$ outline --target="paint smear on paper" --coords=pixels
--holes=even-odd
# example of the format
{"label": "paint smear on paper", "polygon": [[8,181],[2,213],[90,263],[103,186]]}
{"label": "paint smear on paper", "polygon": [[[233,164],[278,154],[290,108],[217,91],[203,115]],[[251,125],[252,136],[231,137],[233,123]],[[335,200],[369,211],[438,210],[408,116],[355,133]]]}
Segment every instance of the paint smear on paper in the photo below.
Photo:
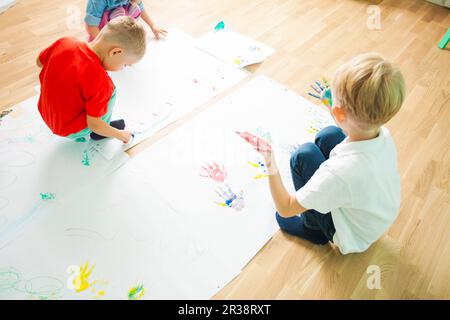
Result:
{"label": "paint smear on paper", "polygon": [[141,284],[129,290],[128,295],[128,300],[140,300],[143,296],[145,294],[145,290],[143,285]]}
{"label": "paint smear on paper", "polygon": [[57,197],[52,193],[40,193],[40,196],[43,201],[48,201],[53,200]]}

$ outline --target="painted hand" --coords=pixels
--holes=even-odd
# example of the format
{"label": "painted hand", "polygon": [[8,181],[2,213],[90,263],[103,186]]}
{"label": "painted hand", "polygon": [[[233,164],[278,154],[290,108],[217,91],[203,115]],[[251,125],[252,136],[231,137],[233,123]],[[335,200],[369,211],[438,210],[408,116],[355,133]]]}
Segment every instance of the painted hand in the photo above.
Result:
{"label": "painted hand", "polygon": [[236,131],[236,133],[248,143],[255,147],[255,150],[261,153],[270,153],[272,152],[272,148],[270,144],[265,140],[251,133],[247,132],[242,132]]}
{"label": "painted hand", "polygon": [[201,168],[200,176],[208,178],[210,178],[215,181],[220,183],[224,182],[228,175],[226,170],[223,165],[219,165],[215,162],[211,163],[213,164],[205,163]]}
{"label": "painted hand", "polygon": [[129,143],[133,137],[133,133],[129,131],[124,130],[120,130],[119,134],[117,138],[123,142],[125,144]]}
{"label": "painted hand", "polygon": [[241,211],[245,206],[245,202],[243,196],[243,191],[241,190],[239,194],[240,195],[235,194],[227,184],[223,187],[221,186],[216,189],[216,193],[225,201],[223,202],[216,202],[217,204],[222,206],[231,208],[237,211]]}
{"label": "painted hand", "polygon": [[274,174],[278,171],[275,165],[274,154],[272,151],[272,146],[264,139],[248,132],[242,132],[236,131],[236,133],[248,143],[255,147],[255,151],[261,154],[264,158],[265,163],[267,167],[269,175]]}

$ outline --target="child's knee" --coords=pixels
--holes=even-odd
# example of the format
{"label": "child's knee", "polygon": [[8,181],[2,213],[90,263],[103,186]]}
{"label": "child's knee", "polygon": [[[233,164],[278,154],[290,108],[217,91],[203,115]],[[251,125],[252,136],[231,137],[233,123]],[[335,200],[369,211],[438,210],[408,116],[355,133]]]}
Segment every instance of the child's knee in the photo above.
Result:
{"label": "child's knee", "polygon": [[291,168],[292,169],[298,168],[301,167],[302,163],[303,162],[308,159],[314,157],[315,153],[317,153],[317,146],[313,143],[309,142],[300,146],[291,156],[290,162]]}

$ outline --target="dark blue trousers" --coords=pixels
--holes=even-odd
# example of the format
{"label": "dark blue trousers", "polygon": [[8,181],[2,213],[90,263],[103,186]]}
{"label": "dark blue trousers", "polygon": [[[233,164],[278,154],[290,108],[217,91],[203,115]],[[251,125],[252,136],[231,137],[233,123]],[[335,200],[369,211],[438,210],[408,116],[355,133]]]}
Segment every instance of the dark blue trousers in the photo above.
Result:
{"label": "dark blue trousers", "polygon": [[[296,190],[298,190],[304,186],[323,162],[329,158],[331,150],[345,139],[345,135],[340,128],[334,126],[330,126],[321,130],[317,135],[314,143],[307,143],[302,145],[292,154],[290,163],[293,182]],[[330,213],[323,214],[314,210],[309,210],[300,215],[288,218],[281,217],[277,211],[276,218],[281,229],[289,234],[305,239],[316,244],[323,245],[332,240],[336,230]]]}

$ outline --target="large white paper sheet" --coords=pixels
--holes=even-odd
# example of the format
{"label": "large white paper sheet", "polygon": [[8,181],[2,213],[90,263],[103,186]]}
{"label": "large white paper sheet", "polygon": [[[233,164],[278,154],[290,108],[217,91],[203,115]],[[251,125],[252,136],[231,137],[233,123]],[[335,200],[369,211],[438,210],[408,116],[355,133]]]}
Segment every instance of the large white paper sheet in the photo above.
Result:
{"label": "large white paper sheet", "polygon": [[[99,181],[63,200],[55,199],[48,202],[31,225],[27,225],[24,232],[12,242],[0,248],[0,299],[128,299],[133,289],[142,286],[141,295],[137,294],[133,298],[148,299],[208,299],[236,276],[241,271],[219,256],[201,239],[196,236],[180,219],[179,214],[170,209],[151,188],[149,183],[131,161],[114,174]],[[84,272],[79,269],[88,264]]]}
{"label": "large white paper sheet", "polygon": [[110,74],[117,88],[117,100],[113,115],[114,119],[124,118],[127,124],[127,129],[135,132],[135,138],[130,145],[124,146],[119,141],[111,140],[102,142],[100,151],[107,159],[111,159],[119,151],[126,150],[182,116],[205,103],[209,100],[247,77],[248,73],[231,67],[214,57],[197,49],[193,38],[179,29],[174,28],[169,30],[168,37],[160,40],[149,40],[147,52],[143,60],[131,67],[116,73]]}
{"label": "large white paper sheet", "polygon": [[122,165],[129,158],[125,153],[111,161],[107,161],[95,150],[95,143],[89,141],[83,142],[76,142],[53,135],[42,120],[37,109],[38,96],[35,96],[18,105],[13,112],[1,119],[0,128],[0,245],[8,240],[38,213],[40,208],[45,206],[47,201],[53,198],[59,199],[113,171]]}
{"label": "large white paper sheet", "polygon": [[250,65],[262,62],[268,58],[273,54],[274,50],[268,46],[236,32],[231,31],[224,29],[226,30],[215,31],[209,32],[198,39],[196,42],[198,48],[216,57],[233,66],[243,68]]}
{"label": "large white paper sheet", "polygon": [[[303,98],[265,77],[259,77],[214,105],[204,113],[166,137],[107,177],[96,179],[85,187],[62,197],[49,198],[34,209],[34,220],[22,225],[23,232],[15,234],[13,241],[0,242],[0,299],[7,299],[200,299],[210,298],[236,276],[277,230],[273,205],[264,172],[257,154],[233,132],[246,130],[272,140],[284,182],[292,190],[289,168],[290,153],[299,144],[313,140],[317,130],[334,123],[329,115]],[[30,125],[36,120],[26,122],[27,117],[21,117],[20,127],[13,120],[1,123],[11,140],[11,131],[23,132],[23,123]],[[12,169],[5,172],[20,173],[28,158],[23,156],[5,161]],[[44,152],[48,136],[36,135],[32,138],[39,141]],[[35,192],[32,187],[22,198],[30,200]],[[1,180],[4,186],[15,180],[11,178]],[[233,199],[229,197],[228,188],[237,196]],[[15,189],[15,200],[21,194]],[[85,177],[82,172],[75,170],[77,174]]]}

